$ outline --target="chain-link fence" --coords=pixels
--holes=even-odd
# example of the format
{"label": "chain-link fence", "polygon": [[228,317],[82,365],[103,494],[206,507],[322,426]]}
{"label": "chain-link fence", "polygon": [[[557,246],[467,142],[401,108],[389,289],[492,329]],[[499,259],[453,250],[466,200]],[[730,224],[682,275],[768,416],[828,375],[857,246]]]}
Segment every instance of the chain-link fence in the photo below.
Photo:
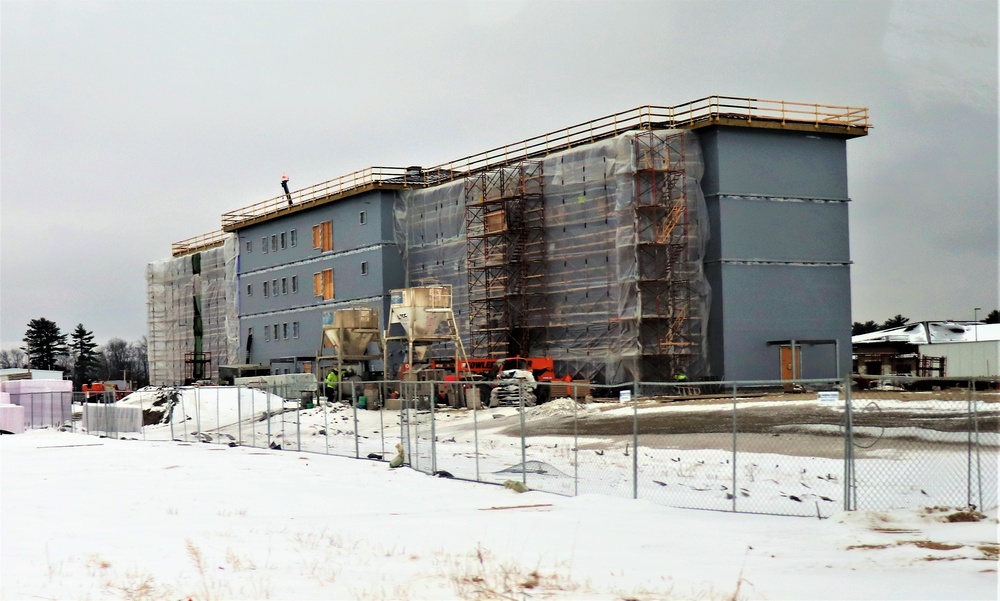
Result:
{"label": "chain-link fence", "polygon": [[340,398],[319,386],[304,391],[262,387],[201,387],[145,389],[110,407],[135,407],[120,414],[94,413],[77,427],[96,434],[301,451],[388,461],[401,449],[405,465],[425,473],[497,484],[516,482],[529,488],[564,495],[597,494],[644,499],[670,506],[743,512],[823,517],[844,509],[881,509],[935,505],[991,507],[997,505],[1000,398],[993,382],[935,383],[931,380],[847,386],[840,379],[757,382],[676,382],[605,386],[560,382],[518,383],[500,387],[482,383],[401,381],[355,383],[340,387]]}

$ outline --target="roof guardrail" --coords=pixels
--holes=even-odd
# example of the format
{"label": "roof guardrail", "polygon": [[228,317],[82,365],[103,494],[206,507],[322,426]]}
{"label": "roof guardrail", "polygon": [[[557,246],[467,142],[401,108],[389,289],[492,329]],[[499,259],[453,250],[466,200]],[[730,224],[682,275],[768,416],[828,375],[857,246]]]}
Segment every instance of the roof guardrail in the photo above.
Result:
{"label": "roof guardrail", "polygon": [[176,257],[181,256],[219,246],[224,243],[228,233],[222,230],[218,230],[213,232],[199,235],[177,242],[171,244],[171,256]]}
{"label": "roof guardrail", "polygon": [[751,123],[758,121],[770,122],[782,126],[790,124],[833,128],[863,136],[871,126],[868,108],[801,103],[778,100],[721,96],[709,96],[673,107],[649,105],[616,113],[417,171],[403,167],[370,167],[292,192],[287,196],[283,194],[222,215],[223,230],[234,230],[240,225],[295,207],[312,204],[324,199],[361,189],[385,186],[402,187],[423,187],[464,177],[469,174],[495,168],[618,135],[629,130],[700,127],[724,120]]}

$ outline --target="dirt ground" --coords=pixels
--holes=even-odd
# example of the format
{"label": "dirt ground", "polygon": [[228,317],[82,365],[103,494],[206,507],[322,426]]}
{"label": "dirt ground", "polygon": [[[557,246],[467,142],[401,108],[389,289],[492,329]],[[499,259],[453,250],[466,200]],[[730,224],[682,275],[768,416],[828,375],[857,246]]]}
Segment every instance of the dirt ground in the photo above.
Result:
{"label": "dirt ground", "polygon": [[[1000,432],[1000,394],[977,394],[977,399],[987,403],[987,410],[980,409],[975,424],[967,412],[967,391],[950,391],[931,393],[878,392],[853,394],[853,425],[857,428],[854,453],[861,456],[889,448],[896,449],[911,447],[916,443],[923,449],[951,449],[966,442],[936,442],[915,438],[912,429],[951,433],[980,432]],[[774,401],[817,401],[814,394],[774,394],[739,400],[737,418],[737,449],[742,451],[807,456],[840,457],[844,455],[843,425],[844,413],[840,408],[819,403],[789,403],[787,407],[775,405]],[[711,448],[730,450],[734,447],[732,411],[722,410],[720,406],[732,406],[732,398],[717,397],[674,401],[638,399],[639,445],[655,448],[700,449]],[[581,449],[594,444],[606,448],[609,439],[624,446],[632,441],[633,416],[625,411],[611,415],[606,412],[622,407],[617,403],[594,403],[600,413],[579,413],[576,425],[572,416],[560,415],[529,420],[524,427],[527,436],[578,436],[603,439],[591,443],[580,441]],[[922,402],[910,412],[896,403],[891,412],[882,410],[878,402],[890,400]],[[520,420],[502,430],[508,435],[520,436]],[[688,407],[683,411],[650,411],[665,406]],[[884,436],[887,429],[895,429],[896,435]],[[933,401],[937,407],[928,410],[927,401]],[[696,407],[704,407],[705,411],[689,410]]]}

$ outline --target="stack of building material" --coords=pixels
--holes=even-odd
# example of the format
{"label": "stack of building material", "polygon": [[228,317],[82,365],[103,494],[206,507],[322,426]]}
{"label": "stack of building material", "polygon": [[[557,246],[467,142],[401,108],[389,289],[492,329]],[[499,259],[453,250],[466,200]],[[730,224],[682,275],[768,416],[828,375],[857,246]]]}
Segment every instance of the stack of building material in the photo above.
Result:
{"label": "stack of building material", "polygon": [[11,404],[10,399],[10,394],[7,392],[0,392],[0,430],[14,434],[23,433],[25,429],[24,408],[18,405]]}
{"label": "stack of building material", "polygon": [[88,403],[83,406],[83,427],[90,433],[102,431],[110,435],[128,432],[141,432],[142,424],[142,411],[140,407],[117,404]]}
{"label": "stack of building material", "polygon": [[23,408],[24,414],[24,426],[28,428],[39,428],[49,426],[59,426],[72,420],[71,402],[72,398],[72,381],[66,380],[15,380],[0,383],[0,390],[9,394],[10,402]]}

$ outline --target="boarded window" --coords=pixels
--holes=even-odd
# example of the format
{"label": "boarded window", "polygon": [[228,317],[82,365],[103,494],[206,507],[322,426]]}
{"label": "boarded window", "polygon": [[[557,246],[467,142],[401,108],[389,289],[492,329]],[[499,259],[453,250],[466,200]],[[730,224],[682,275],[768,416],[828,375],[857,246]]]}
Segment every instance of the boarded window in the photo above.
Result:
{"label": "boarded window", "polygon": [[333,250],[332,229],[332,221],[327,221],[313,226],[313,248],[326,252]]}
{"label": "boarded window", "polygon": [[321,297],[325,300],[334,299],[333,269],[327,269],[314,274],[314,296]]}

